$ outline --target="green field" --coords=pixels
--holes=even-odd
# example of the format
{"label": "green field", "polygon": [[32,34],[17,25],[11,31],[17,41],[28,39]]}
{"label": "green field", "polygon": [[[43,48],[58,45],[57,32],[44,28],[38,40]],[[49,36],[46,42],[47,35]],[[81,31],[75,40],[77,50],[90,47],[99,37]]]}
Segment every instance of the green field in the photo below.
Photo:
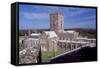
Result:
{"label": "green field", "polygon": [[61,53],[57,51],[58,52],[49,51],[51,52],[46,51],[48,52],[42,52],[41,54],[42,58],[42,62],[49,62],[50,60],[49,59],[58,55],[59,54]]}

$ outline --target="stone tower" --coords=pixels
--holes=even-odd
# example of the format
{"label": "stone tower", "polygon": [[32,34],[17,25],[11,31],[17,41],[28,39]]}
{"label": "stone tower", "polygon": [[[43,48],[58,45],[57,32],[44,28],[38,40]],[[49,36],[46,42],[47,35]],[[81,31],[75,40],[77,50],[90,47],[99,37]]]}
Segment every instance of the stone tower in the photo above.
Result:
{"label": "stone tower", "polygon": [[50,27],[51,31],[55,31],[58,35],[59,32],[63,32],[64,30],[64,15],[61,13],[51,13],[50,16]]}

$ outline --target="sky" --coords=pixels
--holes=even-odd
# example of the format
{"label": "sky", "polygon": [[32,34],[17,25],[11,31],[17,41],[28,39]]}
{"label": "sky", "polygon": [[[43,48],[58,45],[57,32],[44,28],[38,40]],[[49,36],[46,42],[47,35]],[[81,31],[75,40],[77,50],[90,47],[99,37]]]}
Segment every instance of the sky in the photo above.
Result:
{"label": "sky", "polygon": [[49,29],[50,27],[50,18],[49,14],[52,13],[59,12],[64,14],[64,27],[65,29],[78,28],[83,28],[96,29],[96,9],[94,8],[87,8],[71,7],[66,7],[50,6],[34,5],[20,4],[19,7],[19,29]]}

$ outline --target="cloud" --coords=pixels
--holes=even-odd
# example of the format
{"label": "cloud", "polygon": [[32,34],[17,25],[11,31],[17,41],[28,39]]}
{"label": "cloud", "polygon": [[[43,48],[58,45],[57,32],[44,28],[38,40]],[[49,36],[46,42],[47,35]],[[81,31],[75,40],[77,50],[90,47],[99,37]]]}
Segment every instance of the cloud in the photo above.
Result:
{"label": "cloud", "polygon": [[44,19],[48,19],[48,13],[38,13],[28,12],[24,12],[23,15],[24,18],[28,20],[39,20]]}
{"label": "cloud", "polygon": [[54,6],[46,6],[36,5],[31,6],[34,8],[32,9],[39,10],[40,10],[44,12],[54,12],[58,11],[58,8],[60,7]]}
{"label": "cloud", "polygon": [[70,15],[68,16],[76,16],[86,12],[86,10],[81,10],[73,11],[71,10],[69,11]]}

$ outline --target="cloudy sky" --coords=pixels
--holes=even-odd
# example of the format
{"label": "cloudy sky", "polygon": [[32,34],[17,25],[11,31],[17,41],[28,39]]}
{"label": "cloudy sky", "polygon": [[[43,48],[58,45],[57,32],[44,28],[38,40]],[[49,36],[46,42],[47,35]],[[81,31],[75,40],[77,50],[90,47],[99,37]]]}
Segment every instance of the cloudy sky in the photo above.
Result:
{"label": "cloudy sky", "polygon": [[53,6],[49,6],[33,5],[28,5],[20,4],[19,7],[19,29],[46,29],[50,28],[50,19],[49,14],[52,13],[56,12],[60,12],[64,14],[64,27],[65,29],[76,28],[87,28],[96,29],[96,9],[92,8],[86,8],[70,7],[63,7]]}

